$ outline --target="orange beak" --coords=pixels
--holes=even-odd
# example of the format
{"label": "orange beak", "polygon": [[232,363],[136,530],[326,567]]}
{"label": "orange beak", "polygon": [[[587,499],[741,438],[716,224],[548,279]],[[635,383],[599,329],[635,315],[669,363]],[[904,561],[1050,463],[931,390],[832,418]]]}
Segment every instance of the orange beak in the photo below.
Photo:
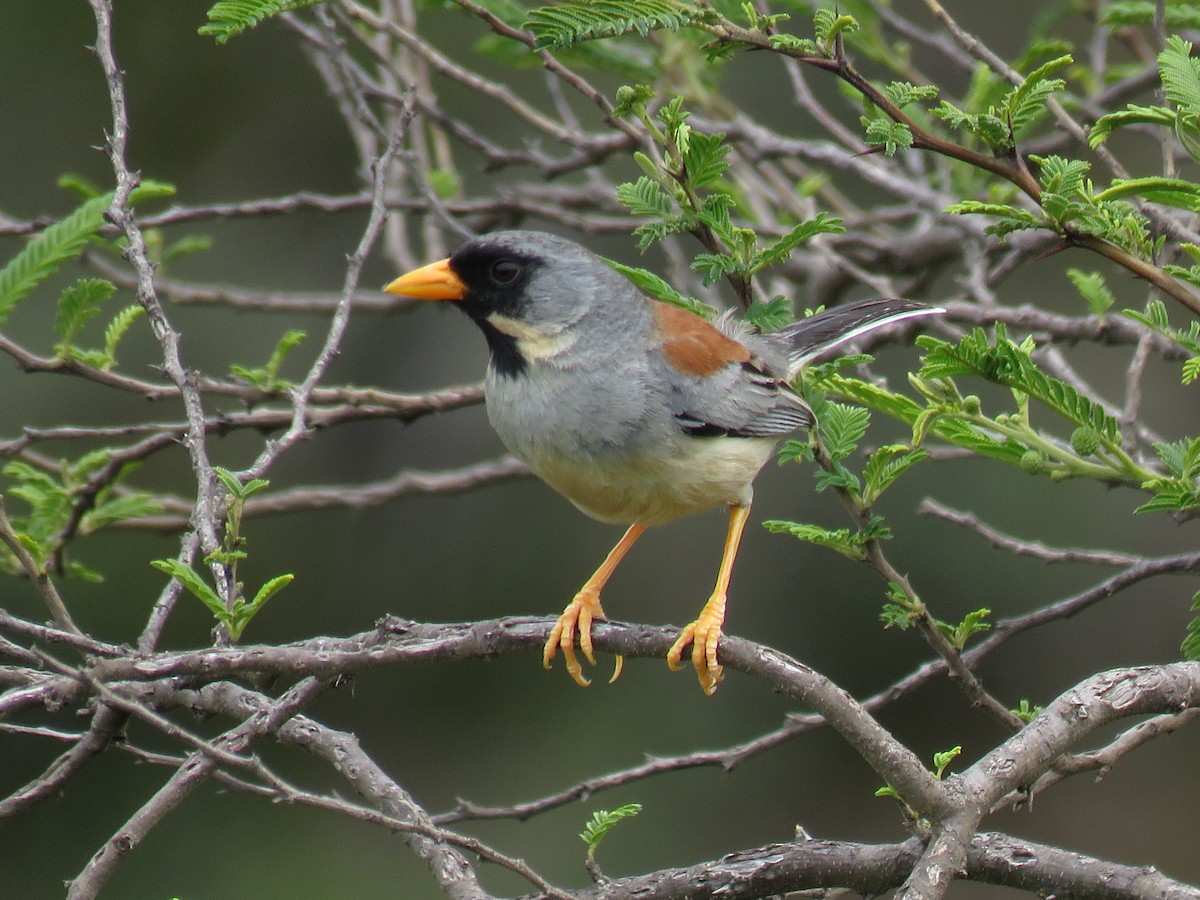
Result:
{"label": "orange beak", "polygon": [[404,274],[384,287],[384,292],[425,300],[462,300],[467,292],[467,287],[450,268],[448,259],[443,259]]}

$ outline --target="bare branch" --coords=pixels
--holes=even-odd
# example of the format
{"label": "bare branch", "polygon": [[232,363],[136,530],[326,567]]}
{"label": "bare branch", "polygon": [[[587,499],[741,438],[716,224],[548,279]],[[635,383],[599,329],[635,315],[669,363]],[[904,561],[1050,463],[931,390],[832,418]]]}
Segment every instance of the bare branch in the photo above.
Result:
{"label": "bare branch", "polygon": [[[528,475],[528,466],[512,457],[505,457],[496,461],[480,463],[453,470],[432,472],[405,470],[391,478],[370,484],[320,487],[302,487],[254,497],[246,502],[245,517],[287,514],[294,511],[344,507],[357,509],[380,505],[413,494],[454,494]],[[164,501],[161,505],[166,509],[178,507],[180,515],[164,514],[125,520],[113,526],[121,529],[176,530],[186,525],[186,504],[182,501]]]}
{"label": "bare branch", "polygon": [[[457,849],[445,842],[425,835],[439,833],[419,804],[372,759],[363,750],[357,738],[352,734],[331,729],[305,716],[296,716],[279,729],[278,736],[285,743],[299,747],[322,759],[347,780],[352,788],[375,808],[402,822],[418,826],[419,830],[408,835],[406,842],[427,864],[444,893],[453,900],[486,900],[489,896],[479,885],[472,867]],[[229,683],[210,685],[194,694],[188,705],[236,717],[270,708],[269,698]]]}
{"label": "bare branch", "polygon": [[61,628],[78,635],[83,634],[74,622],[62,599],[44,567],[39,565],[14,531],[6,513],[3,496],[0,496],[0,539],[19,562],[27,577],[33,582],[55,621]]}
{"label": "bare branch", "polygon": [[1141,561],[1141,557],[1112,551],[1101,551],[1078,549],[1062,549],[1052,548],[1038,541],[1025,541],[1005,534],[985,523],[972,513],[952,509],[931,498],[926,498],[920,503],[919,512],[962,526],[976,533],[998,548],[1007,550],[1015,554],[1033,557],[1047,563],[1083,563],[1127,567],[1135,565]]}
{"label": "bare branch", "polygon": [[[68,900],[87,900],[96,896],[119,864],[163,818],[179,806],[196,787],[210,776],[215,765],[213,757],[216,753],[192,753],[165,783],[92,858],[87,865],[68,887]],[[222,750],[222,758],[228,753],[241,753],[261,736],[276,731],[326,687],[316,679],[306,679],[265,708],[257,710],[239,726],[216,739],[208,746],[207,751]]]}

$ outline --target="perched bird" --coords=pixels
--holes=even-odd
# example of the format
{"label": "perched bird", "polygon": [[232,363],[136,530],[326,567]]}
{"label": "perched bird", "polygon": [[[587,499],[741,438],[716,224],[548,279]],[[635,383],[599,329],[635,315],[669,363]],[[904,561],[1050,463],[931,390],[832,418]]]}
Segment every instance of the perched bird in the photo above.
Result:
{"label": "perched bird", "polygon": [[801,320],[773,334],[758,334],[726,316],[712,323],[679,307],[648,298],[604,261],[576,243],[547,233],[504,230],[468,241],[450,257],[405,274],[385,287],[389,293],[421,299],[452,301],[483,331],[491,354],[484,385],[488,418],[504,444],[537,475],[586,514],[602,521],[629,525],[626,533],[563,611],[543,648],[546,668],[560,647],[571,678],[587,686],[575,647],[594,665],[591,624],[605,617],[599,595],[616,567],[647,527],[723,505],[729,508],[728,532],[714,590],[695,621],[686,626],[666,656],[676,670],[687,646],[702,689],[710,695],[723,677],[717,654],[732,567],[749,513],[753,481],[782,436],[814,426],[813,411],[788,383],[803,363],[824,349],[884,325],[942,311],[903,299],[877,299],[836,308]]}

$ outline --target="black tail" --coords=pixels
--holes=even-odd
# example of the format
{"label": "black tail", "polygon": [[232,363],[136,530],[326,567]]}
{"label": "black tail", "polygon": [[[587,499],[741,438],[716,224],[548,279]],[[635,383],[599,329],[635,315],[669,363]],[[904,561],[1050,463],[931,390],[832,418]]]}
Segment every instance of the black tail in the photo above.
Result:
{"label": "black tail", "polygon": [[789,372],[793,374],[808,361],[825,350],[878,328],[906,319],[944,313],[943,309],[904,299],[892,298],[878,298],[837,307],[797,321],[778,332],[787,338],[791,348],[789,352]]}

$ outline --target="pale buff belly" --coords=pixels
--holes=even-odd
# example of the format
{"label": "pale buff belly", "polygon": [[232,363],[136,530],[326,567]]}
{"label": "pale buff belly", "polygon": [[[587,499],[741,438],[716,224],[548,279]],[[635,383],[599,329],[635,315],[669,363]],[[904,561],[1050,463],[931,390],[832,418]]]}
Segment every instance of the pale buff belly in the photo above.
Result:
{"label": "pale buff belly", "polygon": [[567,460],[557,455],[526,460],[535,473],[589,516],[605,522],[656,525],[726,504],[748,504],[751,498],[750,482],[772,454],[775,439],[717,437],[681,440],[674,453],[663,456],[644,456],[598,461]]}

